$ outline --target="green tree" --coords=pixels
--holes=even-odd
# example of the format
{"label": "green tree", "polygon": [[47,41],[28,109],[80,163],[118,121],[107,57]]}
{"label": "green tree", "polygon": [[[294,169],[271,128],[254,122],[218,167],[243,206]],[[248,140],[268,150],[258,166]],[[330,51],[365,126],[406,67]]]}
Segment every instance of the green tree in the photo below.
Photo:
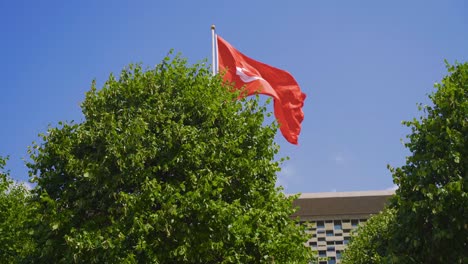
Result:
{"label": "green tree", "polygon": [[302,244],[308,239],[303,227],[291,218],[293,197],[286,197],[275,186],[276,174],[280,169],[275,157],[279,147],[272,141],[278,127],[274,124],[263,126],[266,107],[259,105],[258,98],[239,101],[232,89],[223,84],[220,77],[213,77],[204,65],[187,66],[184,59],[167,57],[160,65],[145,71],[139,66],[132,66],[122,71],[118,79],[111,75],[101,90],[97,90],[94,82],[82,105],[84,119],[82,123],[60,123],[58,128],[50,128],[39,145],[34,146],[29,165],[33,179],[37,184],[35,191],[39,205],[35,237],[39,243],[34,258],[37,263],[307,263],[312,252]]}
{"label": "green tree", "polygon": [[27,223],[30,218],[30,205],[29,201],[30,197],[29,191],[21,184],[16,184],[10,177],[8,171],[5,171],[6,159],[1,157],[0,158],[0,263],[15,263],[19,262],[27,257],[32,249],[33,245],[32,239],[30,235]]}
{"label": "green tree", "polygon": [[396,218],[396,223],[391,242],[392,250],[400,263],[467,263],[468,217],[468,63],[463,64],[447,65],[449,73],[441,82],[435,85],[436,92],[429,96],[434,106],[421,106],[426,115],[418,119],[403,123],[411,128],[412,132],[408,137],[409,141],[405,145],[413,154],[407,158],[406,164],[400,168],[391,169],[394,181],[399,187],[392,205],[397,209]]}
{"label": "green tree", "polygon": [[353,235],[350,242],[343,255],[342,264],[353,264],[384,263],[392,263],[388,257],[390,255],[388,251],[389,241],[392,236],[392,227],[395,222],[395,210],[391,208],[388,208],[378,214],[373,216],[363,225],[358,228]]}
{"label": "green tree", "polygon": [[435,85],[436,91],[429,96],[434,106],[420,106],[420,110],[424,110],[425,116],[403,123],[412,129],[412,133],[408,137],[409,141],[405,145],[412,152],[404,166],[396,169],[389,167],[393,175],[394,182],[399,186],[393,198],[389,209],[369,220],[364,227],[360,228],[344,254],[343,263],[468,263],[467,251],[468,229],[467,221],[468,217],[468,63],[447,65],[449,73],[440,84]]}

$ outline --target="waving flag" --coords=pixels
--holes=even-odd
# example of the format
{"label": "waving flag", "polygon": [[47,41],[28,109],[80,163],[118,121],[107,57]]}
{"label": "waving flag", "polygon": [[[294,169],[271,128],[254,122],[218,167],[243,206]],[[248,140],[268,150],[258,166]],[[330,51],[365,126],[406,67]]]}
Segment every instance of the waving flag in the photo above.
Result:
{"label": "waving flag", "polygon": [[218,57],[219,63],[218,62],[219,72],[224,73],[224,78],[226,81],[233,82],[237,89],[245,88],[248,96],[257,93],[268,95],[274,98],[274,114],[280,126],[280,130],[287,141],[293,144],[298,144],[298,139],[301,129],[301,123],[304,119],[304,115],[302,109],[306,95],[302,93],[299,86],[291,74],[285,71],[257,61],[246,56],[237,50],[219,36],[217,36]]}

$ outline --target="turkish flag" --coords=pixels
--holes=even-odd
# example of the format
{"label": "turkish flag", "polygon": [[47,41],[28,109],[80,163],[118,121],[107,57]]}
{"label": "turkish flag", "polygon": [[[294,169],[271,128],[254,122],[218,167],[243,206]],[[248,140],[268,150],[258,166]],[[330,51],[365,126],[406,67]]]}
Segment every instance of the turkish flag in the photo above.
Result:
{"label": "turkish flag", "polygon": [[217,36],[218,58],[219,63],[218,65],[220,73],[224,73],[224,80],[234,83],[235,88],[240,89],[245,89],[248,96],[259,93],[274,97],[274,114],[279,123],[281,132],[288,142],[294,144],[298,144],[298,136],[301,130],[301,123],[304,119],[304,115],[302,109],[306,95],[302,93],[298,84],[291,74],[285,71],[257,61],[246,56],[237,50],[219,36]]}

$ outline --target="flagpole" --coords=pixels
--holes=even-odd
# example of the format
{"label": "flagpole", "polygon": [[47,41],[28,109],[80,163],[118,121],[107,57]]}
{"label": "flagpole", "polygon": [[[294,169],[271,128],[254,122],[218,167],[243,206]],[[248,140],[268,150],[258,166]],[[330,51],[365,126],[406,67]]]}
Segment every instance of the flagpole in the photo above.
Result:
{"label": "flagpole", "polygon": [[212,71],[213,77],[216,73],[216,60],[215,43],[215,24],[211,25],[212,39]]}

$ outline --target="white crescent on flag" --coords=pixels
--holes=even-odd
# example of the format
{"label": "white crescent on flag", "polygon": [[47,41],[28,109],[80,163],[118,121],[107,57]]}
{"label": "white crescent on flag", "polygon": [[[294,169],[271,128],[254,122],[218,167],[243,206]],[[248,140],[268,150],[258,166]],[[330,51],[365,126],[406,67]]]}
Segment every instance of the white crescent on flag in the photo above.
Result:
{"label": "white crescent on flag", "polygon": [[264,79],[256,75],[253,75],[251,72],[244,68],[238,67],[236,67],[236,75],[238,75],[243,82],[248,83],[257,80],[264,80]]}

